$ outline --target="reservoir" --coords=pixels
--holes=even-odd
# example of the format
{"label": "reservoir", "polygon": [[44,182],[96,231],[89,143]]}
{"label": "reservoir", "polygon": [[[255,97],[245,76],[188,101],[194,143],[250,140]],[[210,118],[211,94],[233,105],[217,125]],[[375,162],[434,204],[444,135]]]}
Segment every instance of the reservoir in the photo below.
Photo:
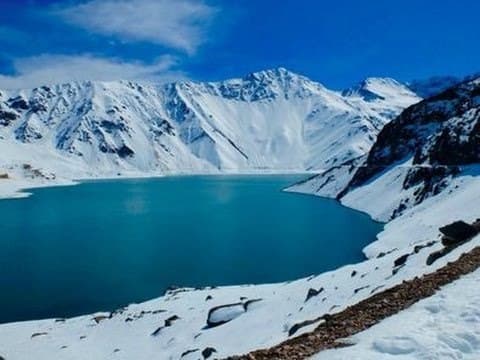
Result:
{"label": "reservoir", "polygon": [[88,181],[75,186],[35,189],[28,199],[0,200],[0,289],[0,323],[45,318],[74,316],[102,310],[107,311],[160,296],[171,286],[194,287],[281,282],[320,273],[363,259],[362,248],[372,241],[383,226],[362,213],[344,207],[335,201],[312,196],[283,192],[282,189],[305,177],[301,175],[246,176],[185,176],[148,179]]}

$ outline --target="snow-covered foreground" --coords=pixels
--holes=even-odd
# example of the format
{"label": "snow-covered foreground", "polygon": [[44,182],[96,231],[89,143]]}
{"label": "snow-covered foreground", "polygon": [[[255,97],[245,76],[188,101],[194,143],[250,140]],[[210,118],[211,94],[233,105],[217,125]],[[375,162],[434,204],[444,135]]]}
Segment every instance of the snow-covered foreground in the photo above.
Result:
{"label": "snow-covered foreground", "polygon": [[404,311],[387,319],[375,326],[351,338],[348,342],[356,345],[340,349],[324,351],[313,357],[312,360],[394,359],[399,360],[430,359],[452,359],[475,360],[480,358],[480,270],[477,271],[445,287],[439,292],[430,298],[421,301]]}

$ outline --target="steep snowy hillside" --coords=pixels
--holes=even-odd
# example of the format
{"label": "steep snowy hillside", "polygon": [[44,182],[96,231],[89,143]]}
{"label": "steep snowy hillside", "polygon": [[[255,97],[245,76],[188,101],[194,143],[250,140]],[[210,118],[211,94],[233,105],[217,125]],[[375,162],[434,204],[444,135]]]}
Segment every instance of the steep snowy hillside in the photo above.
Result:
{"label": "steep snowy hillside", "polygon": [[[395,247],[422,241],[432,235],[442,224],[461,219],[472,221],[479,215],[468,206],[462,206],[479,197],[480,127],[480,79],[475,79],[458,85],[408,108],[399,116],[383,128],[368,155],[348,162],[312,178],[291,188],[291,190],[338,198],[346,205],[365,211],[374,217],[385,221],[392,220],[386,227],[385,231],[379,235],[379,241],[369,246],[365,251],[370,257]],[[393,237],[390,229],[396,229]],[[400,227],[403,231],[398,233]]]}
{"label": "steep snowy hillside", "polygon": [[480,283],[480,272],[478,269],[475,273],[468,275],[447,287],[439,293],[412,306],[412,308],[392,317],[349,340],[351,345],[340,349],[322,352],[311,360],[379,359],[395,359],[399,358],[403,360],[428,359],[452,359],[475,360],[480,358],[480,329],[477,325],[480,321],[480,294],[478,290]]}
{"label": "steep snowy hillside", "polygon": [[0,150],[5,155],[0,162],[0,172],[11,178],[33,177],[31,169],[40,177],[73,178],[99,177],[135,174],[159,174],[182,172],[302,171],[326,168],[364,154],[369,150],[381,128],[404,108],[421,100],[404,86],[390,79],[368,79],[362,86],[369,95],[365,97],[362,91],[351,91],[342,95],[304,77],[281,68],[251,74],[243,78],[214,83],[181,82],[159,86],[145,85],[128,82],[79,82],[41,87],[31,90],[7,91],[0,92]]}
{"label": "steep snowy hillside", "polygon": [[364,166],[360,167],[353,177],[348,187],[340,196],[352,189],[368,182],[398,162],[403,163],[408,161],[411,168],[406,171],[403,183],[403,191],[413,190],[413,196],[406,197],[392,214],[393,217],[412,205],[418,204],[428,197],[439,193],[446,185],[446,179],[461,172],[461,167],[480,162],[480,78],[457,86],[408,108],[396,119],[384,127],[368,155]]}

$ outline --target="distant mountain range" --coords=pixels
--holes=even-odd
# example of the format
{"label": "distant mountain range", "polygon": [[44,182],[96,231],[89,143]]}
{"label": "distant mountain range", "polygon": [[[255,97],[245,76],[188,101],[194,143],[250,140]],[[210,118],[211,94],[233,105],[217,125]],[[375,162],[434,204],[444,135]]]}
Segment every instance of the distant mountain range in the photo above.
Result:
{"label": "distant mountain range", "polygon": [[0,91],[0,149],[3,155],[0,161],[0,169],[23,176],[25,164],[46,173],[74,177],[114,176],[127,173],[158,174],[173,172],[305,171],[329,168],[367,153],[375,141],[379,131],[405,108],[422,100],[410,88],[394,80],[386,78],[370,78],[343,92],[331,91],[315,81],[281,68],[249,74],[243,78],[211,83],[181,82],[158,86],[141,84],[128,81],[108,82],[73,82],[65,84],[44,86],[30,90]]}
{"label": "distant mountain range", "polygon": [[479,73],[465,77],[445,76],[438,76],[420,80],[415,80],[406,84],[410,89],[418,95],[423,98],[427,98],[433,96],[442,92],[460,83],[469,81],[474,79],[480,77]]}

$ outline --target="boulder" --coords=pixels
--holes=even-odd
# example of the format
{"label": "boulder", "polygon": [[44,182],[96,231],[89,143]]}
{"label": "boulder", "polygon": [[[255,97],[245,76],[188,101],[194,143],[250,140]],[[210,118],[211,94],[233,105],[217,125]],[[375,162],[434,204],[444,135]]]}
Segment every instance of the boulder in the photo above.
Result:
{"label": "boulder", "polygon": [[442,244],[445,246],[453,246],[468,240],[478,234],[478,230],[473,226],[463,221],[456,221],[439,229],[442,234],[444,235],[442,239]]}

